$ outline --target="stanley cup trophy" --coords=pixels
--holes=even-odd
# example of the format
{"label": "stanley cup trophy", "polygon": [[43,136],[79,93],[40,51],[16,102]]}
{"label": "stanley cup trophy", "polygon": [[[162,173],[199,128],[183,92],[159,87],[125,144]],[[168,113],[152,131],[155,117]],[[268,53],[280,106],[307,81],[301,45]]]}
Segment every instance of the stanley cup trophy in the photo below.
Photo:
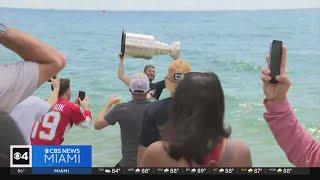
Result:
{"label": "stanley cup trophy", "polygon": [[158,55],[171,55],[171,57],[175,60],[179,58],[180,50],[180,42],[173,42],[171,45],[157,41],[156,41],[154,37],[150,35],[137,34],[129,33],[125,33],[124,30],[122,34],[121,47],[121,52],[124,56],[124,54],[137,58],[143,58],[148,60],[152,59],[153,56]]}

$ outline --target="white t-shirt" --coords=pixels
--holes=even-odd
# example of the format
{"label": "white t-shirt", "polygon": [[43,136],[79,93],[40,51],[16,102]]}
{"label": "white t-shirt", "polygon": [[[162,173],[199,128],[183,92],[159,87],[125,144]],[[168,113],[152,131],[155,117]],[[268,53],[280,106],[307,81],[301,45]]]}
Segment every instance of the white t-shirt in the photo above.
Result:
{"label": "white t-shirt", "polygon": [[34,122],[38,120],[50,110],[51,106],[49,103],[43,100],[38,97],[32,96],[31,96],[26,99],[14,107],[10,115],[14,120],[18,126],[22,133],[27,143],[30,144],[30,136]]}
{"label": "white t-shirt", "polygon": [[9,113],[12,111],[13,107],[25,99],[33,93],[36,89],[38,85],[39,77],[39,66],[37,63],[25,61],[20,61],[10,64],[0,64],[0,110]]}

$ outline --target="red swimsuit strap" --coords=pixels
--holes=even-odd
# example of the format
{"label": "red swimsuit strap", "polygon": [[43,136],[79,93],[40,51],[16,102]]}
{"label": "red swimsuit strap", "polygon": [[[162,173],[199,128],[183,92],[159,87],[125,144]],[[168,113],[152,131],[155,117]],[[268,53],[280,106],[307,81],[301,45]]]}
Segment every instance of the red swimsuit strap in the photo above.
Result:
{"label": "red swimsuit strap", "polygon": [[223,145],[224,140],[221,140],[212,151],[208,153],[203,156],[203,163],[200,165],[190,161],[188,161],[189,166],[192,167],[202,166],[205,167],[215,165],[213,166],[218,166],[218,162],[219,162]]}

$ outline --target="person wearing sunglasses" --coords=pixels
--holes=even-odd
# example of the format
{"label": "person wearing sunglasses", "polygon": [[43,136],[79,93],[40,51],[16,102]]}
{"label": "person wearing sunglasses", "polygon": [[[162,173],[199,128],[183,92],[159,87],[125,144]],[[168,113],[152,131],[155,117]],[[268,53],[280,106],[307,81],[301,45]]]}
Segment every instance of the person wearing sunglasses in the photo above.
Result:
{"label": "person wearing sunglasses", "polygon": [[[165,124],[169,119],[169,113],[171,109],[172,103],[172,98],[171,97],[164,99],[151,103],[147,108],[144,113],[141,128],[140,140],[140,144],[138,150],[137,159],[138,167],[142,156],[147,147],[156,141],[160,140],[159,128]],[[191,67],[187,60],[173,60],[169,66],[165,81],[166,88],[168,89],[172,96],[174,93],[177,86],[183,79],[185,73],[191,72]]]}

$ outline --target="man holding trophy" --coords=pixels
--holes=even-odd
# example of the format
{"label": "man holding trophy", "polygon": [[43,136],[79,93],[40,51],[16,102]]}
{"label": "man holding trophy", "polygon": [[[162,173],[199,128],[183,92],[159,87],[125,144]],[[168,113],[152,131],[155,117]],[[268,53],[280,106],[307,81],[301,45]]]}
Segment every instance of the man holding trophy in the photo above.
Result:
{"label": "man holding trophy", "polygon": [[[144,73],[148,76],[150,84],[150,89],[147,97],[149,98],[147,99],[154,99],[159,100],[159,98],[162,92],[165,87],[165,83],[164,80],[154,83],[153,82],[153,81],[155,77],[155,67],[152,65],[146,65],[144,68]],[[127,85],[129,86],[131,81],[131,77],[125,75],[124,72],[124,55],[120,54],[119,55],[119,59],[118,74],[118,78],[122,81]]]}
{"label": "man holding trophy", "polygon": [[[124,70],[124,62],[123,64],[125,54],[136,58],[143,58],[149,60],[155,55],[161,55],[170,54],[173,59],[178,59],[180,50],[180,42],[175,42],[170,45],[158,41],[157,42],[153,36],[147,35],[128,33],[123,32],[122,35],[121,48],[121,52],[119,55],[118,78],[122,81],[128,86],[130,85],[131,78],[125,75]],[[165,87],[165,82],[164,80],[154,83],[153,82],[155,75],[155,67],[151,65],[146,65],[144,68],[144,73],[148,76],[150,84],[150,90],[148,94],[148,99],[153,99],[158,100],[162,92]]]}

